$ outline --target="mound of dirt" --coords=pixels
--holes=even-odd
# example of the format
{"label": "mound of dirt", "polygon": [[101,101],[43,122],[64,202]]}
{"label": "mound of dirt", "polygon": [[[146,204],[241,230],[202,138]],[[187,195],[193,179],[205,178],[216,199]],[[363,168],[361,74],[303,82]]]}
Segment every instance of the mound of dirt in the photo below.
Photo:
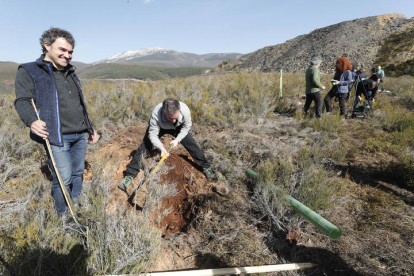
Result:
{"label": "mound of dirt", "polygon": [[[174,185],[177,192],[174,196],[163,198],[159,212],[153,214],[154,217],[161,216],[161,220],[158,225],[163,231],[164,235],[178,232],[185,231],[188,225],[191,221],[197,208],[195,197],[202,194],[213,193],[212,188],[218,186],[214,183],[209,183],[202,172],[200,167],[194,162],[191,156],[181,145],[171,151],[169,157],[165,160],[164,164],[170,168],[167,172],[161,175],[159,185]],[[121,130],[115,135],[107,145],[99,150],[101,156],[109,157],[111,161],[119,165],[112,178],[111,193],[112,194],[111,203],[108,211],[121,206],[126,206],[130,209],[136,208],[134,202],[144,202],[146,187],[140,187],[135,197],[142,198],[131,200],[130,196],[135,189],[145,176],[142,170],[137,176],[134,181],[135,185],[131,185],[126,193],[116,187],[124,176],[126,167],[144,137],[146,128],[130,127]],[[160,139],[166,146],[172,140],[168,135]],[[159,154],[155,154],[154,156],[147,158],[154,163],[154,159],[159,158]],[[140,213],[140,208],[136,211]]]}
{"label": "mound of dirt", "polygon": [[160,225],[166,233],[173,232],[179,232],[185,230],[187,225],[190,223],[196,207],[193,199],[195,195],[202,194],[211,193],[210,185],[201,171],[196,168],[197,165],[192,161],[191,156],[187,153],[178,151],[180,152],[173,152],[166,161],[167,165],[172,168],[169,172],[161,176],[161,180],[160,185],[169,185],[174,184],[177,191],[177,194],[171,197],[163,199],[162,204],[161,213],[166,209],[172,210],[169,214],[163,218]]}

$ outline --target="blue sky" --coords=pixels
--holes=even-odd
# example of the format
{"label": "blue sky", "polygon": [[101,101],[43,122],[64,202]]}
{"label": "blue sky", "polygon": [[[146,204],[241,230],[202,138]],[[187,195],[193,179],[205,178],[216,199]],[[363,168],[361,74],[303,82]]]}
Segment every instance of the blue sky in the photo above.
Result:
{"label": "blue sky", "polygon": [[35,60],[41,53],[38,40],[43,31],[53,26],[68,30],[75,36],[76,44],[73,60],[89,63],[110,57],[120,52],[150,47],[159,47],[200,54],[222,52],[249,53],[266,46],[275,45],[295,37],[332,24],[364,17],[390,13],[399,13],[409,18],[414,17],[414,0],[391,1],[387,0],[367,1],[301,1],[287,0],[283,1],[269,0],[99,0],[46,1],[42,0],[0,0],[1,7],[0,14],[1,37],[0,42],[0,61],[26,62]]}

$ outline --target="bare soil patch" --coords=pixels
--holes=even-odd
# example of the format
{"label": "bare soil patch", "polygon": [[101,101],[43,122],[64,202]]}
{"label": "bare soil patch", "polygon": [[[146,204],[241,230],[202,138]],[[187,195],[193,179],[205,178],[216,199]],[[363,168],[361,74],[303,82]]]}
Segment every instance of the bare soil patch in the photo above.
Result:
{"label": "bare soil patch", "polygon": [[[214,183],[209,183],[202,172],[200,167],[193,161],[191,156],[181,145],[172,150],[169,157],[165,161],[163,165],[170,168],[167,172],[161,175],[159,185],[175,185],[177,192],[174,196],[163,198],[159,212],[152,215],[158,216],[168,210],[167,215],[162,215],[161,221],[158,225],[163,231],[164,235],[185,231],[190,223],[197,208],[195,198],[199,195],[213,193],[211,188]],[[130,127],[121,130],[113,137],[108,144],[99,150],[99,156],[109,158],[113,163],[118,164],[112,178],[111,192],[112,196],[109,211],[113,208],[118,208],[121,206],[126,206],[131,209],[136,207],[128,201],[128,197],[136,187],[138,182],[142,181],[142,177],[148,177],[141,171],[135,179],[135,184],[128,189],[129,194],[122,191],[117,186],[122,179],[127,165],[144,137],[146,128],[134,127]],[[158,153],[148,158],[148,163],[157,163],[160,157]],[[146,187],[141,187],[137,196],[141,197],[145,197]],[[168,144],[171,138],[167,136],[162,138],[163,144]]]}

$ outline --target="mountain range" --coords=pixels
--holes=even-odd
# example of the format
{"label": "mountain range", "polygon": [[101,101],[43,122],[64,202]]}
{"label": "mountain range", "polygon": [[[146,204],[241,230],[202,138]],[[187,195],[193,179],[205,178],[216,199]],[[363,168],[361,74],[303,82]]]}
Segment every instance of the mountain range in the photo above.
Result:
{"label": "mountain range", "polygon": [[[224,60],[230,59],[242,54],[234,53],[211,53],[201,55],[154,47],[131,51],[126,51],[115,55],[107,59],[102,60],[89,64],[76,61],[71,62],[77,69],[77,73],[81,78],[90,79],[138,79],[143,80],[150,79],[157,80],[175,77],[185,77],[193,75],[198,75],[209,69],[217,65]],[[18,64],[13,62],[0,62],[0,80],[13,80]]]}
{"label": "mountain range", "polygon": [[[78,62],[72,62],[78,69],[78,73],[81,78],[98,79],[161,79],[173,77],[184,77],[198,74],[212,68],[211,72],[257,72],[274,72],[282,69],[286,72],[304,72],[313,56],[321,56],[323,60],[320,69],[322,73],[333,73],[337,57],[345,56],[349,58],[353,64],[368,71],[374,65],[382,65],[386,70],[388,76],[414,75],[414,17],[409,19],[400,14],[386,14],[345,21],[340,23],[317,29],[307,34],[301,35],[280,44],[265,47],[244,55],[236,53],[211,53],[201,55],[157,47],[126,51],[105,59],[89,64]],[[15,62],[0,62],[0,80],[13,79],[17,66]]]}
{"label": "mountain range", "polygon": [[210,68],[215,66],[224,60],[230,59],[240,55],[239,53],[212,53],[200,55],[196,54],[177,51],[163,48],[154,47],[152,48],[148,48],[132,51],[126,51],[115,55],[109,58],[94,63],[92,64],[113,63],[134,64],[138,65],[162,67],[168,67],[172,68],[176,67],[205,67]]}

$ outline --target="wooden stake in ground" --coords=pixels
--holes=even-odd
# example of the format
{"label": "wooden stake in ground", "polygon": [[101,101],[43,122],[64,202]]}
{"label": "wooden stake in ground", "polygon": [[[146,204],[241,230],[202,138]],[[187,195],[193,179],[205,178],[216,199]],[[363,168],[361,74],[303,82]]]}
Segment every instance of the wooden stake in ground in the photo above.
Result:
{"label": "wooden stake in ground", "polygon": [[[68,208],[74,220],[78,225],[80,223],[77,219],[73,209],[73,204],[68,192],[62,180],[59,172],[56,165],[53,155],[48,138],[44,138],[53,166],[54,169],[60,186],[65,199],[68,206]],[[36,114],[39,121],[40,119],[36,106],[33,99],[32,100],[32,104]]]}
{"label": "wooden stake in ground", "polygon": [[[142,274],[130,274],[116,275],[119,276],[212,276],[232,274],[233,275],[247,274],[260,273],[297,270],[307,268],[311,268],[316,266],[316,264],[308,263],[294,263],[292,264],[268,265],[263,266],[241,267],[227,268],[215,269],[193,270],[180,271],[164,272],[158,272]],[[116,276],[114,275],[104,275],[107,276]]]}

